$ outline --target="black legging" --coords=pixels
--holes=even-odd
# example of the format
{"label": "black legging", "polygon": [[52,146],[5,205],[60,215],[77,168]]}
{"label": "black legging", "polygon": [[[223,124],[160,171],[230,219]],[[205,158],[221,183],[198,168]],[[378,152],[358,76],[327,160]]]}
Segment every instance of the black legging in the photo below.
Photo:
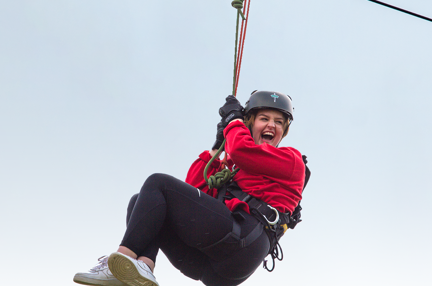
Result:
{"label": "black legging", "polygon": [[[235,240],[229,235],[233,229],[233,215],[223,203],[186,183],[166,174],[154,174],[147,179],[140,192],[132,197],[128,207],[127,220],[127,228],[121,245],[130,249],[139,256],[145,256],[155,261],[159,248],[163,251],[173,265],[188,277],[197,280],[201,280],[204,284],[213,286],[220,285],[228,286],[233,285],[238,285],[246,280],[262,262],[269,249],[269,243],[267,235],[263,232],[254,242],[244,248],[238,248]],[[259,223],[258,219],[240,210],[236,216],[237,223],[241,226],[241,238],[246,237]],[[210,247],[224,238],[226,242],[215,247]]]}

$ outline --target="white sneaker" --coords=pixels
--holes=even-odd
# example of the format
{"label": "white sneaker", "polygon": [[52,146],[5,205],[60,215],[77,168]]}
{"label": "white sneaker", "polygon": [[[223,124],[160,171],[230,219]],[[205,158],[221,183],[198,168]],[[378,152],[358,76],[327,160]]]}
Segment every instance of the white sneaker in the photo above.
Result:
{"label": "white sneaker", "polygon": [[103,256],[98,259],[99,263],[88,272],[84,273],[78,273],[74,276],[73,281],[80,284],[89,285],[115,286],[128,286],[117,279],[111,272],[108,267],[108,256]]}
{"label": "white sneaker", "polygon": [[108,264],[109,268],[115,277],[119,280],[131,286],[160,286],[156,281],[156,279],[148,265],[143,262],[144,261],[137,260],[118,252],[116,252],[111,254],[108,260]]}

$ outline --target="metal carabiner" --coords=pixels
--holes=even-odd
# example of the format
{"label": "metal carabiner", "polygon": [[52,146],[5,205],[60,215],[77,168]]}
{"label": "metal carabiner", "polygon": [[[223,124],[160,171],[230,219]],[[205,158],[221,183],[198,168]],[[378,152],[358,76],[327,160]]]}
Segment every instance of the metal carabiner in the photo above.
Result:
{"label": "metal carabiner", "polygon": [[276,225],[279,221],[279,213],[277,209],[269,205],[268,206],[269,208],[273,210],[276,214],[276,217],[274,221],[272,222],[269,221],[265,215],[264,216],[265,220],[269,223],[268,224],[272,226]]}

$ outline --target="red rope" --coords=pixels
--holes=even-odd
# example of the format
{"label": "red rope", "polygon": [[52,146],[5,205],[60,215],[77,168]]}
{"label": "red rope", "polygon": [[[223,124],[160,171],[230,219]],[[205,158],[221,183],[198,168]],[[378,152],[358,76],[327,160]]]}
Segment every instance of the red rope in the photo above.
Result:
{"label": "red rope", "polygon": [[[240,37],[240,44],[238,48],[238,50],[236,62],[236,76],[235,91],[234,95],[236,96],[237,95],[237,91],[239,80],[241,66],[245,39],[247,27],[249,16],[250,0],[246,0],[244,5],[243,14],[246,10],[246,6],[247,7],[247,11],[246,20],[242,22]],[[224,157],[221,163],[223,169],[228,168],[227,155],[225,151]]]}
{"label": "red rope", "polygon": [[236,77],[235,94],[237,95],[237,90],[239,82],[240,73],[242,61],[244,46],[249,16],[250,6],[250,0],[246,0],[243,12],[244,13],[247,8],[246,20],[242,22],[241,32],[240,37],[240,44],[238,48],[238,54],[236,68],[237,72]]}
{"label": "red rope", "polygon": [[[242,21],[241,30],[239,40],[239,44],[237,53],[236,66],[236,86],[237,88],[239,70],[239,67],[241,67],[241,54],[243,50],[242,47],[244,43],[242,41],[244,30],[244,22],[246,21]],[[244,8],[245,10],[245,7]],[[244,11],[243,12],[244,14]]]}

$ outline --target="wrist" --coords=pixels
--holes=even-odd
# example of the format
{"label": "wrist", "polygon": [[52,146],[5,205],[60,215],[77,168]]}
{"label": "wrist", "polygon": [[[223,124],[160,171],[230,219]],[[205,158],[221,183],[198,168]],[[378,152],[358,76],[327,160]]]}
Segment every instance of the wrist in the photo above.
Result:
{"label": "wrist", "polygon": [[240,121],[240,122],[244,123],[244,120],[242,119],[235,119],[231,121],[230,121],[228,125],[236,121]]}
{"label": "wrist", "polygon": [[214,150],[210,150],[209,153],[212,158],[218,151],[218,149],[212,149]]}

